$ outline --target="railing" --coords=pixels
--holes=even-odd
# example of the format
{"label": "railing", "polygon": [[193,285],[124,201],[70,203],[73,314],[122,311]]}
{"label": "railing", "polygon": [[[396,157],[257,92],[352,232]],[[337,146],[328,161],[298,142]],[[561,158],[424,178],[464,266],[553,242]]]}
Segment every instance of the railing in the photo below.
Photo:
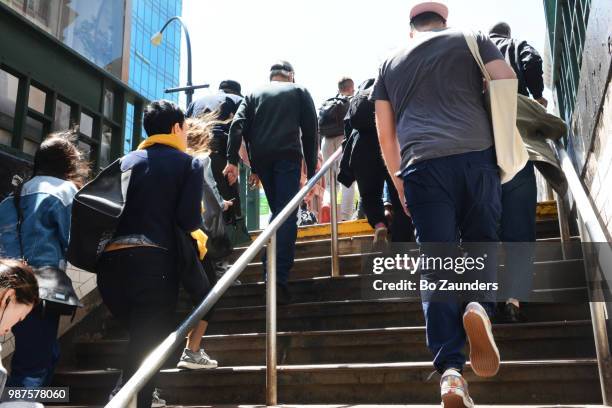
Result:
{"label": "railing", "polygon": [[[556,153],[568,183],[569,189],[578,212],[580,234],[582,242],[594,246],[591,251],[587,251],[584,257],[587,274],[587,281],[591,281],[590,286],[601,291],[600,293],[590,293],[592,300],[589,305],[591,314],[596,350],[603,403],[607,407],[612,401],[612,358],[608,333],[608,309],[605,300],[610,295],[606,282],[612,278],[612,253],[605,233],[597,217],[596,212],[584,188],[568,154],[562,146],[555,144]],[[557,196],[558,209],[562,243],[569,241],[569,227],[568,223],[569,215],[567,203],[564,197]],[[594,279],[601,283],[601,287],[596,287]]]}
{"label": "railing", "polygon": [[187,318],[146,358],[139,368],[115,396],[105,407],[114,408],[136,407],[137,393],[159,370],[165,361],[179,345],[184,342],[189,331],[212,307],[221,297],[253,259],[267,245],[266,321],[266,399],[267,405],[277,405],[277,369],[276,358],[277,354],[276,341],[276,233],[279,228],[298,207],[309,192],[326,173],[330,171],[331,213],[331,234],[332,276],[339,276],[336,182],[336,163],[341,156],[342,152],[339,148],[322,166],[315,176],[311,178],[259,236],[246,250],[216,284],[207,296]]}

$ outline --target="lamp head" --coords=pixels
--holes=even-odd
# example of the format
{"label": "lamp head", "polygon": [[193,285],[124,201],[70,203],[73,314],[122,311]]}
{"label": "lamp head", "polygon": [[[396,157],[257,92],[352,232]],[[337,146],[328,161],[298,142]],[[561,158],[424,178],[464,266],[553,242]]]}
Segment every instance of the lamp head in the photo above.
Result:
{"label": "lamp head", "polygon": [[163,38],[163,34],[160,32],[158,32],[151,37],[151,41],[152,45],[157,46],[159,46],[161,43]]}

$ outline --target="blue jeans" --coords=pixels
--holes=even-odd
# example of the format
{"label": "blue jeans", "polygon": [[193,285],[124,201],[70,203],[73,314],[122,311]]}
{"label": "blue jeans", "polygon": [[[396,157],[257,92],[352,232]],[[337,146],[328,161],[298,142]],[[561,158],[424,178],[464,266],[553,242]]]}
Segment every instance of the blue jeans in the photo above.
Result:
{"label": "blue jeans", "polygon": [[505,255],[505,271],[501,280],[505,297],[511,297],[521,300],[528,300],[532,288],[533,278],[533,264],[535,251],[536,227],[537,187],[533,162],[529,161],[523,169],[510,181],[502,185],[502,208],[500,238],[504,243]]}
{"label": "blue jeans", "polygon": [[[257,170],[271,211],[270,222],[274,219],[300,190],[301,162],[286,160],[279,160],[263,166],[258,163]],[[288,284],[289,273],[294,263],[295,247],[297,236],[297,208],[282,225],[278,230],[276,236],[277,270],[277,283],[284,286]],[[266,252],[263,254],[264,274],[266,269]]]}
{"label": "blue jeans", "polygon": [[23,321],[15,325],[12,330],[15,337],[15,351],[12,358],[11,372],[6,385],[12,387],[44,387],[50,385],[60,353],[57,337],[59,322],[59,315],[49,313],[43,314],[42,304],[39,304]]}
{"label": "blue jeans", "polygon": [[[487,257],[485,270],[489,279],[494,278],[497,265],[497,254],[498,228],[501,212],[501,188],[494,150],[492,148],[485,150],[427,160],[408,167],[403,174],[406,199],[416,231],[417,242],[426,255],[432,256],[436,248],[440,248],[440,243],[492,243],[486,246]],[[448,368],[462,369],[466,360],[463,350],[466,340],[462,320],[465,303],[458,301],[426,301],[431,297],[430,293],[422,292],[423,307],[426,324],[427,345],[434,356],[434,365],[439,372],[444,372]],[[435,271],[423,271],[420,278],[430,281],[436,281],[440,279]],[[494,310],[493,297],[487,302],[480,302],[491,316]]]}

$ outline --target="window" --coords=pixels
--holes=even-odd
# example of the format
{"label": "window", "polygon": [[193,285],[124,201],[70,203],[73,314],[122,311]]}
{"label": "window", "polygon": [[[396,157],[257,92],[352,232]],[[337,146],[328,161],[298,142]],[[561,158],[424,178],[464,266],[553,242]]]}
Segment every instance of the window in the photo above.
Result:
{"label": "window", "polygon": [[29,108],[43,114],[45,113],[46,97],[46,93],[38,88],[32,85],[31,84],[29,89],[28,106]]}
{"label": "window", "polygon": [[112,143],[112,134],[113,132],[111,127],[105,124],[103,127],[102,131],[100,147],[100,155],[99,164],[100,168],[108,166],[111,162],[112,156],[111,157]]}
{"label": "window", "polygon": [[105,118],[113,119],[114,117],[114,94],[111,90],[105,89],[104,94],[104,104],[103,108]]}
{"label": "window", "polygon": [[93,133],[93,118],[87,114],[81,112],[80,119],[79,132],[89,137],[92,137]]}
{"label": "window", "polygon": [[18,89],[19,79],[5,71],[0,69],[0,144],[7,145],[11,145],[12,136],[11,133],[13,129],[14,121],[14,116]]}
{"label": "window", "polygon": [[43,135],[44,129],[43,123],[31,117],[27,116],[25,123],[25,127],[23,147],[23,151],[27,154],[33,156],[38,148],[43,139]]}
{"label": "window", "polygon": [[69,105],[65,103],[58,99],[56,102],[54,121],[52,127],[52,131],[61,131],[69,129],[71,127],[70,118],[71,109]]}

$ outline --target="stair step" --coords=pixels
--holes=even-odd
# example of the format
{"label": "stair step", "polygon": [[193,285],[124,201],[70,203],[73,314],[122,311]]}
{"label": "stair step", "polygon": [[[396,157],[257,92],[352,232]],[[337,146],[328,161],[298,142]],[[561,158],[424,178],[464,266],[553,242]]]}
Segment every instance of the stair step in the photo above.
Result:
{"label": "stair step", "polygon": [[[292,364],[375,363],[430,359],[431,355],[426,346],[424,327],[399,327],[395,328],[297,332],[280,332],[277,338],[279,364]],[[595,357],[592,323],[588,320],[570,321],[494,325],[494,335],[503,360],[555,359],[590,358]],[[209,355],[219,361],[219,366],[244,366],[265,364],[265,333],[221,335],[204,336],[202,343]],[[127,348],[127,339],[83,341],[76,343],[77,368],[84,369],[121,367],[121,360]],[[182,351],[178,349],[167,362],[167,368],[175,365]]]}
{"label": "stair step", "polygon": [[[335,279],[329,276],[329,268],[325,269],[325,259],[312,259],[296,262],[296,267],[292,272],[292,278],[289,282],[290,291],[295,302],[303,302],[327,300],[352,300],[367,297],[413,296],[413,293],[404,293],[390,294],[386,292],[375,292],[366,289],[372,287],[372,283],[381,277],[371,273],[373,269],[361,266],[365,262],[362,255],[350,255],[341,258],[341,271],[345,273]],[[585,287],[584,265],[582,259],[573,259],[562,261],[537,262],[534,266],[534,272],[533,289],[547,288],[549,289]],[[242,285],[237,285],[230,288],[219,301],[218,307],[230,307],[264,305],[265,286],[263,282],[252,282],[248,283],[243,281]],[[181,308],[191,308],[192,305],[185,291],[181,290],[179,300]],[[543,297],[540,301],[551,301],[555,299]],[[299,264],[301,273],[296,273]],[[319,276],[304,277],[304,275],[315,275]],[[352,263],[351,269],[346,265]]]}
{"label": "stair step", "polygon": [[[430,362],[402,362],[378,364],[339,364],[278,366],[279,401],[283,403],[316,404],[358,403],[391,404],[411,403],[434,404],[439,403],[438,377],[427,380],[433,368]],[[596,359],[577,359],[573,360],[535,360],[502,362],[498,376],[491,378],[477,378],[467,366],[464,374],[470,386],[470,394],[478,404],[555,404],[562,400],[565,404],[601,404],[601,396]],[[265,366],[227,367],[189,372],[174,370],[162,370],[157,384],[163,390],[163,397],[171,404],[260,404],[265,402]],[[70,387],[72,404],[101,404],[105,402],[118,376],[117,370],[99,371],[65,371],[56,373],[54,384]]]}
{"label": "stair step", "polygon": [[[330,276],[331,266],[331,256],[327,255],[318,257],[296,259],[290,273],[290,280],[308,279],[318,277]],[[563,260],[560,245],[553,245],[547,244],[538,250],[540,256],[535,260],[536,271],[539,266],[557,262],[575,262],[570,267],[582,268],[581,251],[579,244],[569,245],[568,260]],[[372,274],[372,260],[382,255],[379,253],[368,253],[360,252],[355,254],[341,255],[339,258],[341,275],[364,274]],[[254,262],[249,264],[239,276],[239,280],[243,283],[256,283],[264,280],[263,267],[262,262]],[[413,256],[418,257],[418,254],[415,248]]]}
{"label": "stair step", "polygon": [[[399,299],[376,300],[325,301],[278,306],[278,331],[342,330],[349,329],[399,327],[410,327],[424,325],[421,303],[413,300]],[[209,334],[261,333],[265,331],[265,306],[220,309],[216,310],[209,327]],[[523,305],[523,311],[529,322],[537,322],[567,320],[590,320],[590,313],[587,303],[531,303]],[[177,322],[184,319],[186,313],[178,313]]]}

